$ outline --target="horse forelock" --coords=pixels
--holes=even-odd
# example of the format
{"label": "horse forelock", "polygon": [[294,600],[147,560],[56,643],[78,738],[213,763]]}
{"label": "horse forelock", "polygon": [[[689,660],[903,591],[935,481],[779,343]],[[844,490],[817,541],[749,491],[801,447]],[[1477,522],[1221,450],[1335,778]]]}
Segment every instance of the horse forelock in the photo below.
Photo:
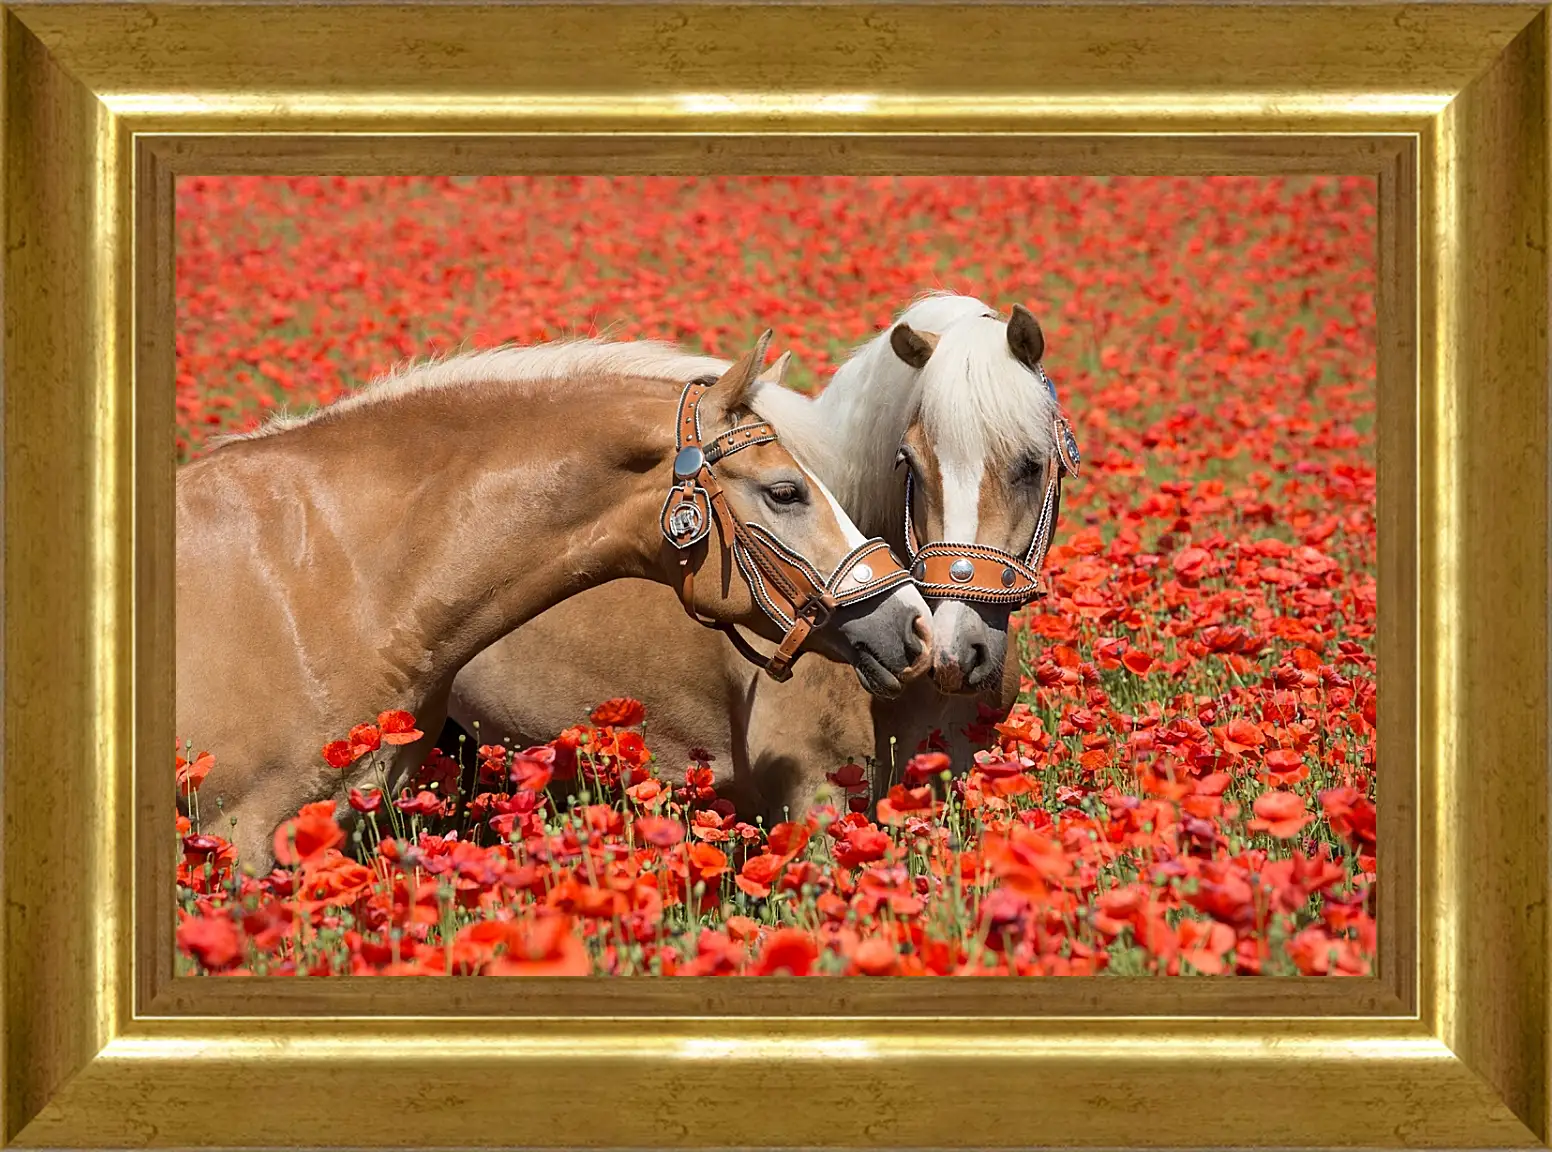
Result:
{"label": "horse forelock", "polygon": [[995,316],[977,315],[963,318],[939,333],[939,341],[921,374],[919,411],[924,430],[937,453],[962,460],[1009,459],[1024,452],[1046,457],[1055,451],[1056,402],[1041,377],[1014,357],[1007,340],[1007,321]]}

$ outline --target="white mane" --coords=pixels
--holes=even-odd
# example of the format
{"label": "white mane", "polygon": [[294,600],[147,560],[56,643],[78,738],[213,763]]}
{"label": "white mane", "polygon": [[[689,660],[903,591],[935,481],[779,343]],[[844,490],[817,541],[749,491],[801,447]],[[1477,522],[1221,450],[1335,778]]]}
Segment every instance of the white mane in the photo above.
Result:
{"label": "white mane", "polygon": [[404,365],[374,380],[364,388],[333,403],[302,414],[276,414],[254,431],[212,439],[213,448],[225,442],[260,438],[366,406],[389,402],[406,395],[430,389],[472,387],[495,382],[555,382],[578,375],[636,377],[684,382],[708,374],[721,376],[731,362],[688,353],[671,345],[653,341],[618,342],[584,339],[521,347],[504,347]]}
{"label": "white mane", "polygon": [[[956,456],[980,460],[989,453],[1010,454],[1020,449],[1053,450],[1055,404],[1039,379],[1013,357],[1007,341],[1006,322],[988,314],[995,310],[974,297],[937,293],[916,300],[879,334],[859,347],[837,371],[826,389],[816,398],[765,385],[754,392],[752,406],[777,429],[790,451],[819,474],[860,528],[871,534],[889,534],[896,526],[903,502],[903,479],[893,464],[901,440],[918,410],[930,438]],[[937,334],[940,340],[924,369],[915,370],[900,360],[889,344],[890,331],[902,320],[921,332]]]}

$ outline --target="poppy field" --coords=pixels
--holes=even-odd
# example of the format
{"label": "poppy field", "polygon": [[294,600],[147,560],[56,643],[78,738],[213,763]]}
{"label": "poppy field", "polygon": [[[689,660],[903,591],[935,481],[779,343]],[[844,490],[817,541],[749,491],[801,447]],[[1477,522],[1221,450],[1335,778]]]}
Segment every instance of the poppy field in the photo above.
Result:
{"label": "poppy field", "polygon": [[[275,832],[275,870],[247,875],[208,775],[221,753],[180,732],[176,837],[178,971],[219,975],[1366,975],[1375,963],[1376,745],[1375,184],[1360,178],[221,178],[181,178],[178,187],[177,451],[181,463],[275,412],[332,402],[402,361],[471,348],[588,336],[676,341],[690,350],[736,356],[767,326],[796,360],[786,382],[812,389],[919,294],[942,288],[1032,310],[1046,332],[1046,361],[1084,452],[1083,476],[1068,483],[1047,568],[1054,594],[1013,617],[1023,673],[1020,703],[976,725],[977,765],[957,778],[934,745],[903,750],[903,781],[871,806],[868,764],[835,764],[821,805],[800,822],[748,824],[713,791],[708,764],[661,765],[652,758],[652,718],[631,698],[604,701],[545,747],[462,744],[434,755],[407,786],[350,793],[351,813],[312,803]],[[384,711],[318,749],[319,764],[342,768],[421,737],[416,716]]]}

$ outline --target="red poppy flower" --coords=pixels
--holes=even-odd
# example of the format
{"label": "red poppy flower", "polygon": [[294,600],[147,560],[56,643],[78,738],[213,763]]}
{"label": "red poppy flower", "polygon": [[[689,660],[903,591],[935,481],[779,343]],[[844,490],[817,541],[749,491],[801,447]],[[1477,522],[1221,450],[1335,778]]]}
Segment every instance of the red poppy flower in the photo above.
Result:
{"label": "red poppy flower", "polygon": [[196,916],[182,921],[177,927],[176,938],[180,951],[196,960],[207,970],[219,971],[233,967],[242,957],[242,939],[232,920],[224,915],[217,914],[212,916]]}
{"label": "red poppy flower", "polygon": [[686,835],[686,830],[683,824],[676,820],[653,816],[645,816],[636,820],[634,825],[637,835],[644,843],[660,848],[669,848],[683,841]]}
{"label": "red poppy flower", "polygon": [[638,804],[648,808],[659,807],[668,800],[668,791],[660,780],[650,778],[638,784],[626,788],[627,795]]}
{"label": "red poppy flower", "polygon": [[344,842],[345,837],[334,818],[334,801],[326,801],[304,806],[298,816],[281,824],[276,830],[273,839],[273,849],[276,860],[283,865],[292,865],[309,861]]}
{"label": "red poppy flower", "polygon": [[615,742],[615,753],[622,763],[632,767],[638,767],[648,760],[648,750],[641,734],[633,731],[627,731],[617,734]]}
{"label": "red poppy flower", "polygon": [[1238,718],[1212,731],[1226,752],[1236,755],[1252,751],[1265,743],[1266,737],[1260,726],[1250,720]]}
{"label": "red poppy flower", "polygon": [[356,758],[380,747],[382,740],[382,735],[375,725],[367,724],[358,724],[351,729],[347,738],[351,746],[352,752]]}
{"label": "red poppy flower", "polygon": [[1139,677],[1146,676],[1155,664],[1154,657],[1134,649],[1125,653],[1121,658],[1121,663],[1130,671]]}
{"label": "red poppy flower", "polygon": [[1078,757],[1078,762],[1084,773],[1093,774],[1104,772],[1111,764],[1111,755],[1109,750],[1103,747],[1087,750]]}
{"label": "red poppy flower", "polygon": [[914,787],[940,778],[951,770],[951,762],[948,756],[940,752],[930,752],[912,757],[904,767],[903,780],[906,787]]}
{"label": "red poppy flower", "polygon": [[1219,922],[1183,919],[1178,926],[1178,935],[1183,957],[1198,972],[1208,975],[1219,975],[1229,970],[1225,956],[1232,952],[1237,941],[1233,928]]}
{"label": "red poppy flower", "polygon": [[368,793],[364,793],[357,789],[351,788],[349,792],[349,804],[355,811],[365,814],[375,812],[381,809],[383,801],[383,793],[379,790],[373,790]]}
{"label": "red poppy flower", "polygon": [[725,826],[732,823],[731,818],[723,818],[709,808],[693,812],[689,822],[689,830],[692,836],[698,839],[711,842],[722,842],[731,838]]}
{"label": "red poppy flower", "polygon": [[176,782],[180,793],[185,795],[200,787],[215,763],[214,757],[208,752],[200,752],[191,763],[180,756],[176,758]]}
{"label": "red poppy flower", "polygon": [[738,875],[735,879],[735,883],[740,890],[753,897],[762,898],[769,895],[772,886],[788,863],[787,857],[768,854],[762,854],[746,860]]}
{"label": "red poppy flower", "polygon": [[858,975],[879,976],[898,975],[902,967],[902,959],[897,947],[890,941],[874,937],[859,943],[850,956],[851,970]]}
{"label": "red poppy flower", "polygon": [[553,764],[524,754],[513,757],[509,772],[510,780],[520,788],[536,792],[541,791],[548,787],[554,776]]}
{"label": "red poppy flower", "polygon": [[395,807],[402,811],[412,815],[430,815],[440,812],[442,805],[441,799],[434,793],[422,790],[413,796],[405,794],[394,801]]}
{"label": "red poppy flower", "polygon": [[[377,718],[377,728],[382,742],[392,745],[404,745],[414,743],[425,735],[415,725],[415,718],[411,713],[401,710],[381,712]],[[351,739],[355,742],[358,729],[352,730]],[[359,726],[364,729],[369,726]]]}
{"label": "red poppy flower", "polygon": [[1210,553],[1199,547],[1189,547],[1184,549],[1175,556],[1172,562],[1173,571],[1184,580],[1197,580],[1203,575],[1212,558]]}
{"label": "red poppy flower", "polygon": [[768,839],[769,850],[772,854],[787,860],[795,859],[809,842],[811,835],[807,827],[789,822],[778,824],[771,829]]}
{"label": "red poppy flower", "polygon": [[1376,813],[1374,805],[1355,788],[1348,787],[1321,791],[1319,798],[1323,810],[1333,830],[1354,844],[1372,848],[1376,839]]}
{"label": "red poppy flower", "polygon": [[1303,798],[1297,794],[1286,790],[1273,790],[1264,793],[1254,802],[1253,809],[1256,815],[1247,825],[1250,830],[1265,832],[1277,839],[1289,839],[1299,834],[1314,818],[1306,810]]}
{"label": "red poppy flower", "polygon": [[888,835],[869,825],[862,827],[854,827],[847,829],[834,850],[837,861],[847,868],[884,859],[892,843]]}
{"label": "red poppy flower", "polygon": [[1287,785],[1298,783],[1307,778],[1309,774],[1308,767],[1302,754],[1293,749],[1279,748],[1267,752],[1263,760],[1263,765],[1269,777],[1278,784]]}
{"label": "red poppy flower", "polygon": [[903,826],[911,815],[929,816],[940,810],[941,806],[936,802],[930,786],[908,789],[900,784],[890,789],[889,795],[878,802],[878,819],[880,823],[892,826]]}
{"label": "red poppy flower", "polygon": [[808,933],[799,928],[783,928],[774,932],[767,938],[750,970],[751,975],[809,976],[821,950]]}
{"label": "red poppy flower", "polygon": [[645,717],[645,708],[639,701],[628,697],[619,697],[606,701],[595,708],[591,714],[592,721],[600,726],[631,727],[641,724]]}
{"label": "red poppy flower", "polygon": [[227,846],[227,842],[218,837],[203,835],[189,835],[184,837],[182,842],[185,855],[199,859],[207,859],[218,854],[223,848]]}
{"label": "red poppy flower", "polygon": [[585,976],[592,974],[592,965],[584,946],[575,933],[571,919],[565,916],[546,915],[510,922],[499,953],[484,966],[484,974],[496,976]]}
{"label": "red poppy flower", "polygon": [[742,943],[756,939],[760,932],[760,925],[750,917],[738,915],[728,917],[727,924],[728,934],[731,939]]}
{"label": "red poppy flower", "polygon": [[709,844],[703,843],[696,843],[691,845],[687,855],[687,863],[693,880],[706,882],[710,887],[712,882],[728,871],[728,860],[723,852]]}
{"label": "red poppy flower", "polygon": [[826,774],[826,778],[830,783],[848,793],[868,791],[870,783],[866,769],[855,763],[847,763],[835,772]]}
{"label": "red poppy flower", "polygon": [[370,896],[377,873],[333,848],[304,863],[297,891],[298,906],[314,918],[359,905]]}
{"label": "red poppy flower", "polygon": [[1027,768],[1018,760],[986,760],[977,762],[973,771],[973,775],[987,781],[1003,780],[1022,776]]}

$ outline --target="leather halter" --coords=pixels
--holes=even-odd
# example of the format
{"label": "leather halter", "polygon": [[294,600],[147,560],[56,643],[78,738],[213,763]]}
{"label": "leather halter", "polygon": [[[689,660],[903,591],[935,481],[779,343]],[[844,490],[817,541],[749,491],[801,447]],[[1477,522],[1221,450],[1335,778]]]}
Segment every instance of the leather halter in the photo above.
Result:
{"label": "leather halter", "polygon": [[1054,384],[1038,362],[1034,370],[1058,405],[1054,431],[1056,448],[1041,500],[1041,511],[1031,542],[1022,558],[996,547],[981,544],[935,542],[918,548],[912,505],[913,476],[907,468],[904,518],[905,542],[912,577],[924,597],[1016,607],[1047,596],[1050,590],[1041,573],[1059,515],[1062,478],[1079,474],[1081,458],[1071,426],[1060,410]]}
{"label": "leather halter", "polygon": [[[703,376],[686,385],[679,404],[674,482],[663,506],[659,521],[664,537],[681,552],[681,601],[693,620],[726,632],[740,653],[780,682],[788,679],[801,646],[813,629],[825,625],[836,609],[862,602],[911,582],[882,539],[864,541],[845,556],[826,579],[813,564],[759,524],[739,522],[711,468],[715,463],[741,449],[778,440],[776,431],[764,420],[741,424],[703,445],[697,405],[717,379]],[[758,605],[786,634],[774,654],[767,661],[729,625],[700,618],[693,605],[693,578],[700,561],[691,567],[689,550],[707,537],[714,516],[725,547],[729,548]]]}

